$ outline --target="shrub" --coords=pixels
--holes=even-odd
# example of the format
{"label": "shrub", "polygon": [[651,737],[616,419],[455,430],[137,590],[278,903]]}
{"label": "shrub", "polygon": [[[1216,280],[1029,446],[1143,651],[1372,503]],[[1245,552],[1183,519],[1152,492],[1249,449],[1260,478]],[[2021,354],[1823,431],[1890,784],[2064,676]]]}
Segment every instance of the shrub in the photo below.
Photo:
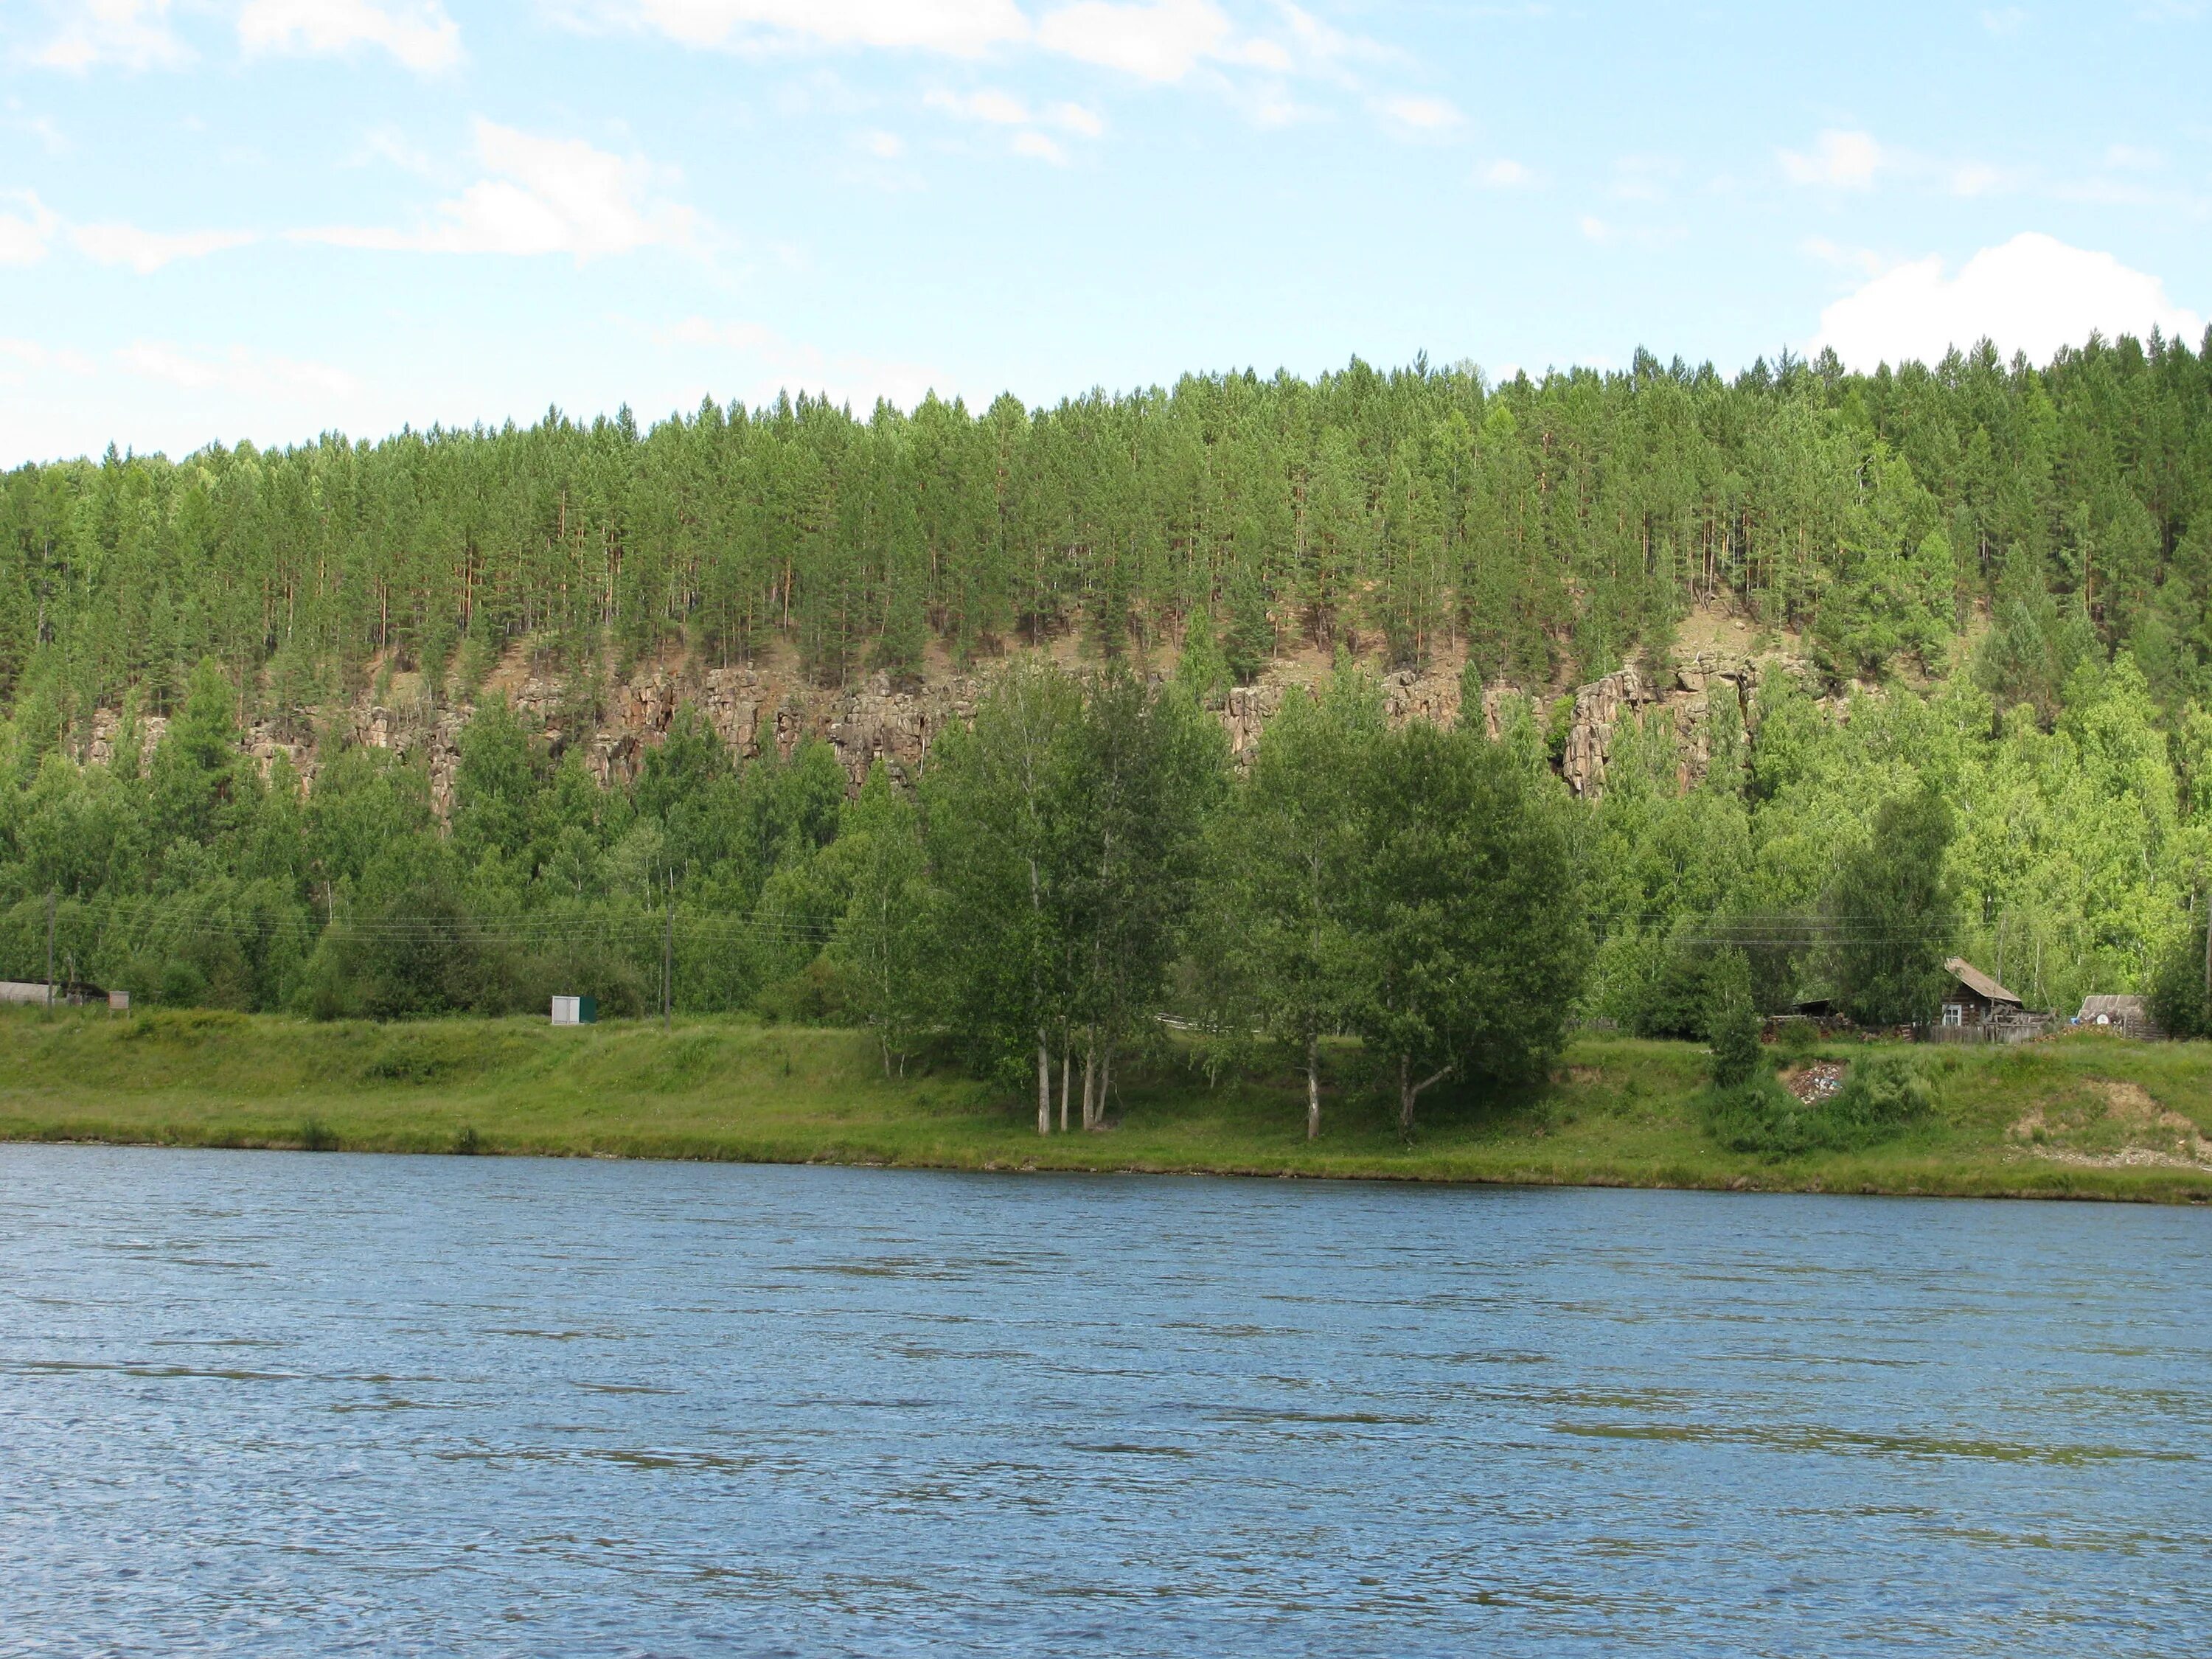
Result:
{"label": "shrub", "polygon": [[1842,1088],[1826,1103],[1829,1115],[1862,1145],[1887,1138],[1903,1127],[1928,1116],[1933,1109],[1933,1088],[1916,1055],[1890,1053],[1868,1055],[1853,1062]]}
{"label": "shrub", "polygon": [[1764,1068],[1759,1020],[1753,1006],[1747,963],[1740,951],[1724,951],[1716,958],[1708,976],[1709,1000],[1705,1025],[1712,1055],[1711,1080],[1716,1088],[1724,1091],[1742,1089]]}
{"label": "shrub", "polygon": [[1853,1151],[1891,1139],[1932,1112],[1933,1088],[1917,1055],[1877,1053],[1855,1060],[1842,1088],[1824,1100],[1802,1103],[1770,1076],[1759,1076],[1735,1088],[1716,1087],[1708,1096],[1705,1114],[1709,1132],[1728,1150],[1772,1157],[1792,1157],[1819,1151]]}
{"label": "shrub", "polygon": [[1776,1036],[1776,1047],[1780,1056],[1789,1064],[1802,1063],[1822,1040],[1817,1023],[1807,1018],[1793,1018],[1780,1022]]}

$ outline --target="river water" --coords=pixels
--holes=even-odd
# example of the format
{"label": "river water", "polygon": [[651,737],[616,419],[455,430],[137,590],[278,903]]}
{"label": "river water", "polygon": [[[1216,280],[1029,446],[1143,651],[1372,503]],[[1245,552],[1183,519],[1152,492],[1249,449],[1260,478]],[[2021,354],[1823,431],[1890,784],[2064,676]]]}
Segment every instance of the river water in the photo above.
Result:
{"label": "river water", "polygon": [[2212,1213],[2130,1206],[1334,1184],[0,1146],[0,1653],[1359,1655],[2181,1654],[2212,1646]]}

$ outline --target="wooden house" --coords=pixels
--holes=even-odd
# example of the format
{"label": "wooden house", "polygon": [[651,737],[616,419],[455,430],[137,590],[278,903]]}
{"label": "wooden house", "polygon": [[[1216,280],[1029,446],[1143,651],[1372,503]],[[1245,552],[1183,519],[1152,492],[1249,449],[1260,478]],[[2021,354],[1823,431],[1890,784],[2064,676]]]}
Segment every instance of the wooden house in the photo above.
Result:
{"label": "wooden house", "polygon": [[1944,963],[1954,981],[1943,998],[1940,1027],[1946,1032],[1979,1028],[2015,1020],[2025,1014],[2024,1000],[1960,957],[1952,957]]}

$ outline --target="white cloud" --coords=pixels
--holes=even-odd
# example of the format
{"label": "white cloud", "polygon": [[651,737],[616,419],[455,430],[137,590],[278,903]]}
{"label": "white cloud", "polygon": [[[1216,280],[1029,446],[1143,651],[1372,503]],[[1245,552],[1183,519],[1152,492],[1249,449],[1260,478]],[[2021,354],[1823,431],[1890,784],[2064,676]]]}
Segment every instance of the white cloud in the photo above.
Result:
{"label": "white cloud", "polygon": [[1376,108],[1387,118],[1396,125],[1423,133],[1437,133],[1450,131],[1463,125],[1464,118],[1460,111],[1447,100],[1434,97],[1402,94],[1386,96],[1376,100]]}
{"label": "white cloud", "polygon": [[2108,147],[2105,158],[2107,166],[2131,170],[2156,170],[2164,165],[2164,157],[2157,149],[2116,143]]}
{"label": "white cloud", "polygon": [[66,348],[53,348],[28,339],[0,337],[0,381],[21,385],[23,377],[17,368],[36,370],[55,368],[82,378],[97,372],[92,362],[80,353]]}
{"label": "white cloud", "polygon": [[362,46],[381,48],[409,69],[425,73],[454,68],[462,58],[459,28],[439,0],[246,0],[236,20],[240,44],[247,52],[338,53]]}
{"label": "white cloud", "polygon": [[[1234,56],[1231,21],[1211,0],[1150,0],[1146,3],[1114,3],[1109,0],[1080,0],[1043,16],[1036,29],[1036,42],[1045,49],[1156,82],[1180,82],[1202,60]],[[1271,53],[1262,46],[1259,52],[1260,67],[1280,67],[1280,48]]]}
{"label": "white cloud", "polygon": [[885,131],[877,130],[860,134],[858,142],[862,149],[879,160],[887,161],[897,160],[904,152],[904,143],[898,135]]}
{"label": "white cloud", "polygon": [[[46,257],[59,220],[32,191],[0,192],[0,266],[33,264]],[[11,211],[4,204],[21,204]]]}
{"label": "white cloud", "polygon": [[188,61],[191,54],[171,30],[167,21],[171,0],[71,0],[61,9],[66,19],[57,35],[32,54],[32,61],[42,66],[79,72],[106,63],[132,70],[176,67]]}
{"label": "white cloud", "polygon": [[358,391],[358,382],[346,372],[324,364],[259,353],[238,345],[219,358],[196,356],[161,343],[138,342],[114,352],[115,362],[131,374],[191,392],[225,391],[261,399],[306,402],[348,398]]}
{"label": "white cloud", "polygon": [[2171,336],[2194,337],[2203,327],[2200,318],[2170,301],[2159,278],[2124,266],[2110,254],[2074,248],[2045,234],[2028,233],[1978,253],[1951,277],[1937,256],[1899,265],[1825,309],[1813,349],[1831,345],[1849,366],[1869,370],[1882,362],[1936,362],[1952,345],[1966,349],[1986,336],[2007,356],[2017,350],[2044,362],[2061,345],[2080,343],[2092,330],[2142,335],[2156,325]]}
{"label": "white cloud", "polygon": [[1613,229],[1603,221],[1592,215],[1583,215],[1578,221],[1578,228],[1586,239],[1596,243],[1603,244],[1613,238]]}
{"label": "white cloud", "polygon": [[607,12],[689,45],[755,46],[802,43],[842,47],[854,46],[921,49],[961,57],[975,57],[997,45],[1021,40],[1030,34],[1030,22],[1012,0],[617,0]]}
{"label": "white cloud", "polygon": [[1104,120],[1097,112],[1081,105],[1064,102],[1053,106],[1045,112],[1045,118],[1052,124],[1084,137],[1095,138],[1102,136],[1105,129]]}
{"label": "white cloud", "polygon": [[690,240],[698,222],[691,209],[650,198],[651,170],[644,162],[599,149],[584,141],[538,137],[479,118],[475,128],[478,159],[489,175],[437,207],[433,221],[409,232],[383,228],[337,227],[295,233],[295,239],[369,248],[440,252],[531,255],[568,253],[579,260]]}
{"label": "white cloud", "polygon": [[1493,189],[1516,189],[1528,187],[1535,182],[1534,173],[1523,164],[1510,158],[1499,158],[1480,168],[1475,176],[1477,183]]}
{"label": "white cloud", "polygon": [[212,230],[173,234],[150,231],[123,223],[76,225],[69,233],[70,240],[82,253],[102,264],[127,264],[142,274],[150,273],[177,259],[199,258],[259,240],[255,233]]}
{"label": "white cloud", "polygon": [[1785,151],[1779,155],[1785,173],[1794,183],[1856,190],[1869,189],[1884,159],[1880,145],[1866,132],[1831,130],[1820,132],[1810,154]]}
{"label": "white cloud", "polygon": [[1020,129],[1010,143],[1013,153],[1064,165],[1067,156],[1060,144],[1036,128],[1048,124],[1087,137],[1098,137],[1105,129],[1103,119],[1091,110],[1073,103],[1061,103],[1037,114],[1018,98],[992,89],[962,94],[939,89],[930,92],[924,100],[928,106],[964,119]]}

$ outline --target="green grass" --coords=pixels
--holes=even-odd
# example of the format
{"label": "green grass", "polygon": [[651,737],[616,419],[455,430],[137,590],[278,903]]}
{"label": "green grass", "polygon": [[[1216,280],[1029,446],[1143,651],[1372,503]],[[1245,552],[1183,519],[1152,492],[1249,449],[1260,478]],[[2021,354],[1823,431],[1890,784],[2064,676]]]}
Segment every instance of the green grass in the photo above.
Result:
{"label": "green grass", "polygon": [[[2083,1035],[2019,1048],[1923,1051],[1939,1077],[1936,1117],[1874,1150],[1772,1160],[1726,1152],[1704,1131],[1698,1105],[1705,1057],[1690,1045],[1594,1037],[1572,1044],[1549,1086],[1511,1098],[1427,1097],[1413,1143],[1399,1139],[1390,1100],[1357,1085],[1358,1050],[1338,1046],[1320,1141],[1304,1139],[1302,1080],[1290,1069],[1210,1089],[1194,1072],[1170,1066],[1132,1080],[1114,1126],[1093,1134],[1036,1135],[1032,1104],[941,1069],[884,1080],[870,1040],[858,1033],[704,1018],[556,1030],[538,1020],[452,1020],[387,1026],[205,1012],[0,1010],[0,1138],[207,1146],[857,1163],[956,1168],[1173,1171],[1244,1175],[2212,1201],[2212,1170],[2118,1159],[2160,1139],[2112,1109],[2100,1084],[2129,1084],[2212,1133],[2212,1044],[2147,1044]],[[2034,1113],[2039,1139],[2008,1132]],[[1844,1060],[1862,1050],[1846,1043],[1822,1052]]]}

